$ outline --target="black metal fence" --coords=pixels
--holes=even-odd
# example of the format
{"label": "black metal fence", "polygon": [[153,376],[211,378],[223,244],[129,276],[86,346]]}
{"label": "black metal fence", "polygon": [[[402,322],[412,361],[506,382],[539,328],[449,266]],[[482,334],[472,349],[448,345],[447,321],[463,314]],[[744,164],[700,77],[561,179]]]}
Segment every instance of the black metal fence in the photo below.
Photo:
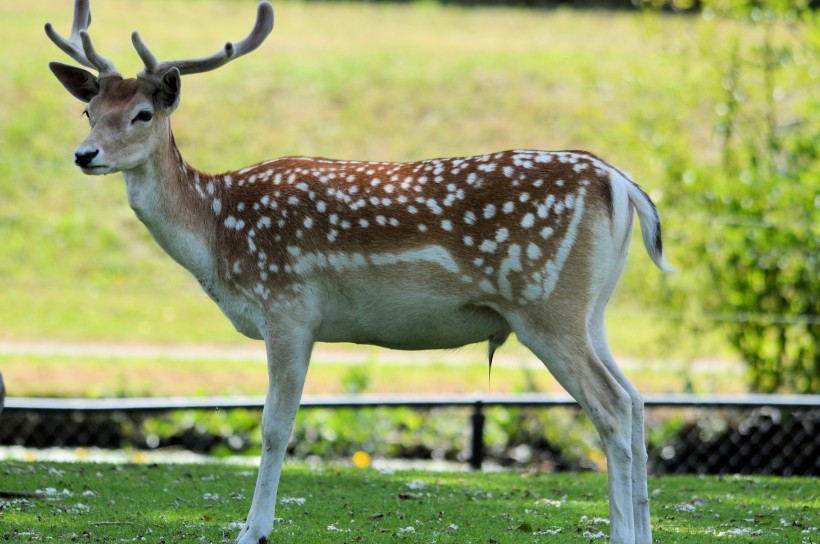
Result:
{"label": "black metal fence", "polygon": [[[734,396],[646,395],[644,399],[650,439],[650,470],[655,473],[738,473],[820,475],[820,395],[764,395]],[[145,431],[146,422],[161,420],[172,413],[212,413],[220,411],[251,411],[257,421],[263,404],[263,398],[174,398],[72,399],[8,398],[0,422],[0,444],[40,448],[54,447],[153,448],[170,444],[206,452],[226,439],[224,435],[194,431],[191,426],[173,441],[152,439]],[[539,436],[539,422],[549,427],[551,415],[568,410],[583,418],[574,400],[567,396],[534,394],[479,397],[453,396],[418,397],[404,396],[349,396],[305,397],[302,402],[302,411],[351,409],[355,411],[409,409],[420,412],[432,419],[461,417],[466,429],[462,452],[454,457],[466,461],[473,469],[480,469],[488,456],[498,461],[498,451],[511,451],[524,446],[549,451],[551,455],[561,456],[560,448]],[[486,444],[485,429],[494,411],[515,410],[519,420],[539,416],[534,433],[517,433],[518,445],[510,435],[508,444]],[[235,451],[253,449],[253,440],[245,438],[232,445]],[[416,448],[411,455],[419,457],[431,454],[425,448]],[[528,455],[521,463],[538,461],[539,455]],[[577,466],[558,463],[558,468]]]}

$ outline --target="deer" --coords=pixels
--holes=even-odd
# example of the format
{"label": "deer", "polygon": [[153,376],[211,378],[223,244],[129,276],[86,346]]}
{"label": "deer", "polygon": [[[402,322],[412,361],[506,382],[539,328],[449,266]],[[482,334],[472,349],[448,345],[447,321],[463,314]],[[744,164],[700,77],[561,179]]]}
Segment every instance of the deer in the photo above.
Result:
{"label": "deer", "polygon": [[403,162],[375,162],[291,156],[269,160],[234,171],[208,175],[184,161],[171,130],[170,117],[180,103],[181,75],[212,71],[258,48],[273,30],[273,6],[265,0],[258,3],[255,23],[246,37],[206,57],[159,62],[135,30],[131,41],[145,68],[126,80],[93,46],[87,30],[91,20],[89,0],[75,0],[71,35],[66,39],[46,23],[46,35],[82,68],[52,61],[48,67],[69,93],[85,104],[91,133],[74,151],[73,161],[85,175],[123,174],[129,205],[162,249],[191,273],[240,334],[265,342],[269,383],[262,413],[262,454],[249,514],[236,540],[237,544],[266,544],[273,529],[276,497],[286,451],[301,398],[313,346],[317,342],[351,342],[404,350],[447,349],[487,341],[490,365],[495,351],[513,333],[545,366],[587,414],[599,433],[607,463],[611,543],[651,543],[642,397],[619,368],[609,348],[603,312],[624,270],[636,213],[646,252],[658,269],[672,271],[664,255],[659,214],[650,197],[624,172],[586,151],[510,150],[474,156]]}

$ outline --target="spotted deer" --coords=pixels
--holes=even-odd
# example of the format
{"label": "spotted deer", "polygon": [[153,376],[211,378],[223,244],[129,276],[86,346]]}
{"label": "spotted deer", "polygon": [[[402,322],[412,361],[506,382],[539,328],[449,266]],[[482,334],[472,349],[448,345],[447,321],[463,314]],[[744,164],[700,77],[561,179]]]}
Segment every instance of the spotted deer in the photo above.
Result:
{"label": "spotted deer", "polygon": [[97,72],[53,62],[50,70],[73,96],[86,103],[91,133],[74,151],[74,161],[85,174],[124,173],[129,204],[160,246],[176,261],[191,272],[240,333],[266,342],[269,384],[262,417],[263,448],[257,482],[247,520],[237,539],[238,544],[265,543],[273,527],[275,502],[282,464],[315,342],[354,342],[407,350],[451,348],[488,341],[490,357],[512,332],[536,355],[587,413],[602,439],[608,465],[611,543],[651,542],[642,399],[618,367],[608,347],[604,326],[604,310],[624,268],[636,211],[645,247],[652,261],[663,270],[669,269],[663,253],[660,220],[651,199],[623,172],[588,152],[519,150],[406,163],[349,161],[302,157],[279,158],[221,174],[206,174],[186,163],[175,144],[169,120],[180,101],[181,75],[210,71],[256,49],[273,29],[273,9],[267,1],[259,2],[255,24],[247,37],[204,58],[158,62],[135,31],[131,40],[145,67],[135,78],[125,79],[94,47],[86,30],[91,20],[88,0],[76,0],[70,37],[66,40],[47,23],[47,37],[78,63]]}

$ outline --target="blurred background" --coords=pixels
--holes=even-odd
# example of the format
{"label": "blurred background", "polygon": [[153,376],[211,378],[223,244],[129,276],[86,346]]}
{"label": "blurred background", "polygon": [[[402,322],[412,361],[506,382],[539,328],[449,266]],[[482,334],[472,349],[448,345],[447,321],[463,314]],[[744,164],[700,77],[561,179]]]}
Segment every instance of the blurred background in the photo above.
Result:
{"label": "blurred background", "polygon": [[[654,199],[662,215],[667,255],[678,271],[664,276],[649,261],[636,238],[628,267],[607,315],[611,346],[630,379],[645,394],[820,393],[820,29],[816,7],[806,0],[276,2],[274,34],[256,52],[213,73],[184,77],[181,105],[173,119],[176,140],[187,161],[206,172],[229,170],[283,155],[315,155],[343,159],[410,161],[518,148],[589,150],[630,173]],[[84,106],[66,93],[47,68],[48,61],[71,62],[44,36],[44,22],[66,35],[71,25],[72,3],[32,0],[0,5],[0,367],[10,397],[156,397],[262,395],[266,387],[263,344],[242,339],[194,281],[161,251],[127,205],[122,176],[86,177],[72,164],[73,149],[85,138]],[[513,341],[499,351],[490,379],[483,345],[456,351],[405,353],[351,345],[317,345],[305,394],[414,394],[561,393],[560,387],[532,356]],[[246,35],[255,14],[253,0],[93,0],[92,40],[127,78],[142,68],[128,36],[135,28],[162,58],[208,55],[226,41]],[[258,412],[208,410],[126,420],[66,415],[45,427],[39,416],[0,415],[0,442],[10,446],[32,446],[32,436],[45,436],[43,446],[155,448],[181,444],[207,453],[253,452],[258,448]],[[425,458],[465,459],[466,419],[410,409],[305,411],[297,422],[292,454],[348,457],[354,451]],[[487,441],[499,464],[540,464],[549,468],[601,468],[603,461],[589,423],[574,409],[494,409],[488,414]],[[689,433],[706,442],[726,439],[731,450],[745,429],[776,426],[782,436],[804,435],[817,452],[817,408],[796,414],[756,410],[658,410],[650,413],[650,438],[658,462],[674,460],[686,449],[669,441]],[[58,432],[73,416],[80,426],[71,438]]]}

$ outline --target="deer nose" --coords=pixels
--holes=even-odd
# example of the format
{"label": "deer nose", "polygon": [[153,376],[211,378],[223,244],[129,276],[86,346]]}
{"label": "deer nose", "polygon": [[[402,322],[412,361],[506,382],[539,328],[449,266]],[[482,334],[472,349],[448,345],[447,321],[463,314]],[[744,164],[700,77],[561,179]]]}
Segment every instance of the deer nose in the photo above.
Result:
{"label": "deer nose", "polygon": [[94,159],[99,153],[99,149],[91,149],[81,148],[76,151],[74,155],[75,159],[75,164],[80,167],[86,167],[90,165]]}

